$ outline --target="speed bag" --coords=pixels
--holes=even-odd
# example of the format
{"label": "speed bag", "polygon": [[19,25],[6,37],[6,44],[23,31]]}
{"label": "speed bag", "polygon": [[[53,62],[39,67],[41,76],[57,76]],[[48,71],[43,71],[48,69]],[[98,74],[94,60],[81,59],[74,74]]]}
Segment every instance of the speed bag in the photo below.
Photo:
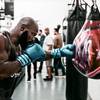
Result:
{"label": "speed bag", "polygon": [[91,78],[100,78],[100,14],[98,8],[94,8],[92,5],[91,10],[91,11],[89,15],[82,28],[78,34],[75,38],[73,42],[73,43],[76,47],[75,53],[75,57],[76,58],[72,59],[74,65],[77,70],[78,68],[78,71],[82,73],[82,74]]}

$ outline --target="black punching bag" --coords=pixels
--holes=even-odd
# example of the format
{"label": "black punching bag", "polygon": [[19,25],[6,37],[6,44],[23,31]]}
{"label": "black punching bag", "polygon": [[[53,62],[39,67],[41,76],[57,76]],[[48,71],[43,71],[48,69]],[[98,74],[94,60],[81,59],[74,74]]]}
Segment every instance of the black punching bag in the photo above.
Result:
{"label": "black punching bag", "polygon": [[[67,59],[66,60],[66,100],[87,100],[88,83],[88,79],[82,75],[77,71],[73,65],[71,60]],[[67,39],[67,44],[71,43],[72,44],[74,39],[80,30],[83,25],[86,18],[86,8],[84,9],[81,4],[80,5],[78,0],[75,0],[76,2],[74,9],[75,10],[69,10],[69,15],[67,19],[68,23]]]}

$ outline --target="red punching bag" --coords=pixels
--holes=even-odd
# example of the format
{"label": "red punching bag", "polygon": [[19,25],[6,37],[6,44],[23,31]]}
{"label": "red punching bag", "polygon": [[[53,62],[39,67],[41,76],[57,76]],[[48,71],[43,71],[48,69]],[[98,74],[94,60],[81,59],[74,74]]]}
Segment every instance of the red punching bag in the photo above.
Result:
{"label": "red punching bag", "polygon": [[87,76],[91,78],[96,78],[96,79],[100,78],[100,13],[97,6],[95,7],[94,8],[94,4],[91,8],[90,14],[89,15],[82,28],[74,40],[74,42],[73,42],[76,46],[75,59],[73,59],[74,65],[80,72],[86,76]]}

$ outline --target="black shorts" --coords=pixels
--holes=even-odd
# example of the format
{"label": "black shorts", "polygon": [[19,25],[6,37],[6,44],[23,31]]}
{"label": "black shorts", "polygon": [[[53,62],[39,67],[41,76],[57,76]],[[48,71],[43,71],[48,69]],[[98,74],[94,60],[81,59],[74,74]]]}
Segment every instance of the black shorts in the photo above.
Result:
{"label": "black shorts", "polygon": [[[0,80],[0,100],[5,100],[7,99],[5,98],[10,98],[12,95],[16,86],[17,78],[18,77],[10,77]],[[2,98],[3,99],[1,99],[1,98]]]}

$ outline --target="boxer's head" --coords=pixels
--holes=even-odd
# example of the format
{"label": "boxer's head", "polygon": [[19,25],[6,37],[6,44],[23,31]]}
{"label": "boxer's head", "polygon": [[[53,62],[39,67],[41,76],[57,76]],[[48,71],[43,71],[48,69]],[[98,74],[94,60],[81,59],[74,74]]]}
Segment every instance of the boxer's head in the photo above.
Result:
{"label": "boxer's head", "polygon": [[13,43],[16,44],[20,44],[19,38],[21,40],[22,38],[23,42],[24,43],[28,41],[31,41],[36,34],[37,34],[38,30],[38,26],[36,22],[37,21],[33,21],[35,20],[30,17],[23,17],[18,23],[15,28],[11,31],[12,35],[11,33]]}

